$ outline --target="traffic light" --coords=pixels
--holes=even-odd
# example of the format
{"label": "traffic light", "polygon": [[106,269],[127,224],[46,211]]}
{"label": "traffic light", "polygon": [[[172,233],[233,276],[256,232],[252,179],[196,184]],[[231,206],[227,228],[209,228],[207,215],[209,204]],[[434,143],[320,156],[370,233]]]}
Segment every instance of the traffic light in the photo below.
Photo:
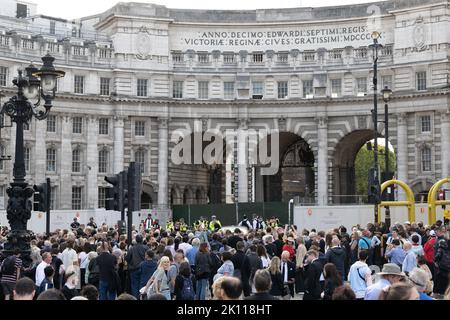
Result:
{"label": "traffic light", "polygon": [[128,208],[130,212],[141,210],[141,168],[139,163],[131,162],[128,171]]}
{"label": "traffic light", "polygon": [[377,172],[374,168],[370,168],[369,170],[368,183],[368,199],[370,204],[379,204],[380,202],[380,188],[379,181],[377,176]]}
{"label": "traffic light", "polygon": [[[439,200],[446,200],[445,197],[445,189],[440,189],[439,192],[439,196],[438,194]],[[444,211],[446,207],[445,205],[441,205],[441,206]]]}
{"label": "traffic light", "polygon": [[48,209],[50,204],[48,200],[50,195],[50,188],[47,183],[43,183],[38,185],[34,185],[33,188],[35,190],[34,197],[33,210],[36,211],[46,212]]}
{"label": "traffic light", "polygon": [[124,208],[124,193],[123,172],[120,173],[113,176],[106,176],[104,179],[114,187],[107,189],[106,200],[105,206],[106,210],[122,211],[122,208]]}
{"label": "traffic light", "polygon": [[106,188],[105,189],[105,209],[108,210],[116,210],[114,209],[115,207],[114,190],[112,187],[108,187]]}

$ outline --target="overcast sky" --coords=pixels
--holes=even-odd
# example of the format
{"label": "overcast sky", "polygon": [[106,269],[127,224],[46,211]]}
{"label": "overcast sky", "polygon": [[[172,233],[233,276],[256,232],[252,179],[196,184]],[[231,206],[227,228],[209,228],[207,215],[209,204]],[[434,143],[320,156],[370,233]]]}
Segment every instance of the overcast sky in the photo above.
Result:
{"label": "overcast sky", "polygon": [[[233,10],[244,9],[271,8],[308,7],[329,6],[361,3],[378,2],[373,0],[279,0],[159,0],[143,1],[135,0],[134,2],[140,2],[164,5],[170,8],[201,9],[228,9]],[[38,4],[38,13],[55,17],[70,19],[78,18],[104,12],[120,1],[116,0],[61,0],[57,1],[53,0],[27,0]]]}

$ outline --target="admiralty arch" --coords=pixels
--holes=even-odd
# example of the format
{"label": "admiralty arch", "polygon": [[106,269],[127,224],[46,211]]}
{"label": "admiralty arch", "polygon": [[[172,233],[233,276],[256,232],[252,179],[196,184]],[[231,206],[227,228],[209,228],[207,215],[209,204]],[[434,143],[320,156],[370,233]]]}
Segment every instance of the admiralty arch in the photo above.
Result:
{"label": "admiralty arch", "polygon": [[[344,203],[355,196],[354,177],[355,156],[359,149],[374,137],[371,111],[373,107],[373,56],[371,32],[379,31],[378,89],[389,87],[394,93],[389,104],[389,140],[397,155],[396,177],[408,183],[416,194],[424,193],[439,179],[450,174],[450,102],[449,98],[450,2],[446,0],[392,0],[366,4],[332,7],[231,11],[170,9],[159,5],[121,2],[105,12],[71,21],[37,14],[0,16],[0,87],[3,102],[16,92],[11,84],[18,71],[32,63],[39,65],[41,57],[48,53],[56,58],[55,65],[67,73],[58,83],[57,96],[50,117],[45,121],[33,121],[27,125],[25,133],[27,178],[30,183],[42,183],[47,175],[52,181],[52,206],[58,209],[85,209],[102,207],[105,195],[104,176],[122,171],[131,160],[143,164],[143,207],[168,207],[173,204],[285,201],[295,196],[320,205]],[[182,139],[173,139],[173,132],[181,129],[192,132],[191,137],[213,130],[278,132],[279,141],[278,159],[279,169],[275,175],[263,175],[259,164],[240,164],[239,159],[247,159],[249,150],[242,141],[226,141],[234,147],[230,162],[216,163],[175,164],[171,159],[172,151]],[[2,155],[9,155],[14,151],[15,131],[4,118],[0,146]],[[0,196],[5,197],[5,190],[12,176],[12,161],[2,161],[0,165]],[[379,95],[379,117],[384,118],[384,103]],[[380,138],[385,136],[385,126],[382,122],[377,127]],[[200,148],[207,147],[203,140]]]}

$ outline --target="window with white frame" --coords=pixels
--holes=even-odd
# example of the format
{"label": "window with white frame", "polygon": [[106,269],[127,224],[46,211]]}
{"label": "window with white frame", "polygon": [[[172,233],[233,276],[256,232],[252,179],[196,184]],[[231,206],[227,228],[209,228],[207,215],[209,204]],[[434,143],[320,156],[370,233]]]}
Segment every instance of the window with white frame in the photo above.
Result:
{"label": "window with white frame", "polygon": [[137,82],[137,96],[141,97],[145,97],[147,96],[147,92],[148,80],[146,79],[138,79]]}
{"label": "window with white frame", "polygon": [[24,156],[25,168],[26,172],[30,173],[31,156],[31,148],[27,147],[25,147],[24,152]]}
{"label": "window with white frame", "polygon": [[50,21],[50,33],[51,35],[55,35],[56,31],[56,22],[54,21]]}
{"label": "window with white frame", "polygon": [[145,136],[145,121],[135,121],[135,136]]}
{"label": "window with white frame", "polygon": [[201,64],[205,64],[209,62],[209,57],[208,53],[198,53],[198,62]]}
{"label": "window with white frame", "polygon": [[107,118],[100,118],[99,121],[99,134],[104,135],[108,135],[109,133],[109,119]]}
{"label": "window with white frame", "polygon": [[99,187],[98,190],[98,206],[99,208],[103,208],[105,207],[106,197],[106,188],[104,187]]}
{"label": "window with white frame", "polygon": [[252,62],[255,63],[262,63],[263,61],[263,53],[253,53],[252,56]]}
{"label": "window with white frame", "polygon": [[428,172],[432,170],[432,165],[431,158],[432,160],[431,153],[431,149],[428,147],[424,147],[421,151],[421,163],[422,171],[424,172]]}
{"label": "window with white frame", "polygon": [[357,81],[357,93],[367,93],[367,78],[365,77],[361,77],[356,79]]}
{"label": "window with white frame", "polygon": [[143,149],[138,149],[135,153],[135,162],[140,164],[141,169],[141,173],[144,174],[146,170],[145,169],[145,150]]}
{"label": "window with white frame", "polygon": [[420,116],[421,122],[421,132],[423,133],[427,132],[431,132],[431,117],[430,115]]}
{"label": "window with white frame", "polygon": [[253,81],[252,84],[252,94],[255,95],[263,95],[264,93],[264,82],[262,81]]}
{"label": "window with white frame", "polygon": [[100,79],[100,95],[108,96],[110,93],[110,78],[102,77]]}
{"label": "window with white frame", "polygon": [[208,99],[209,95],[209,82],[207,81],[199,81],[198,84],[198,95],[199,99]]}
{"label": "window with white frame", "polygon": [[278,81],[277,85],[278,89],[278,97],[279,99],[283,99],[287,97],[288,95],[288,81]]}
{"label": "window with white frame", "polygon": [[231,64],[235,63],[235,55],[232,53],[226,53],[225,55],[224,53],[223,59],[223,63],[226,64]]}
{"label": "window with white frame", "polygon": [[82,187],[74,186],[72,188],[72,210],[81,210],[82,208]]}
{"label": "window with white frame", "polygon": [[342,90],[342,83],[341,79],[332,79],[331,82],[331,91],[332,95],[341,96]]}
{"label": "window with white frame", "polygon": [[426,90],[427,88],[427,80],[426,71],[416,72],[416,85],[417,90]]}
{"label": "window with white frame", "polygon": [[101,173],[107,173],[108,171],[109,153],[110,152],[106,149],[103,149],[99,151],[98,158],[98,172]]}
{"label": "window with white frame", "polygon": [[48,115],[47,119],[46,120],[47,128],[47,132],[56,132],[56,116],[54,115]]}
{"label": "window with white frame", "polygon": [[48,172],[56,172],[56,149],[52,148],[48,148],[46,151],[46,167]]}
{"label": "window with white frame", "polygon": [[82,132],[82,117],[74,117],[72,120],[72,126],[73,124],[72,132],[75,134],[81,134]]}
{"label": "window with white frame", "polygon": [[72,172],[76,173],[80,173],[81,171],[81,153],[80,149],[77,148],[72,151]]}
{"label": "window with white frame", "polygon": [[183,98],[183,81],[173,81],[173,98]]}
{"label": "window with white frame", "polygon": [[303,95],[304,99],[307,95],[312,95],[313,93],[313,80],[303,80],[302,83],[303,91]]}
{"label": "window with white frame", "polygon": [[74,77],[74,93],[79,94],[83,94],[84,92],[84,76],[76,75]]}
{"label": "window with white frame", "polygon": [[56,199],[57,187],[51,187],[50,202],[50,210],[55,210],[56,208]]}
{"label": "window with white frame", "polygon": [[235,83],[233,82],[224,82],[224,99],[234,99],[234,93]]}
{"label": "window with white frame", "polygon": [[9,68],[1,66],[3,67],[0,67],[0,86],[6,86],[7,84],[8,69]]}

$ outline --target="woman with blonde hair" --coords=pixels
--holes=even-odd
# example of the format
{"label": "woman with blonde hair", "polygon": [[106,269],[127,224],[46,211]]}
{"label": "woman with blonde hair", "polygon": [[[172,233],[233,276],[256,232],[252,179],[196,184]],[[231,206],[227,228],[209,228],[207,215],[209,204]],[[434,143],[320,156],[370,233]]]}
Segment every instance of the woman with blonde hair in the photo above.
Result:
{"label": "woman with blonde hair", "polygon": [[270,274],[272,283],[272,286],[269,292],[270,295],[281,298],[287,294],[286,290],[285,290],[281,272],[280,270],[281,268],[281,262],[280,257],[277,256],[273,257],[270,263],[268,270]]}
{"label": "woman with blonde hair", "polygon": [[306,247],[304,243],[304,239],[302,236],[298,236],[297,239],[298,246],[296,252],[296,278],[295,287],[296,293],[303,292],[304,290],[304,268],[303,270],[304,264],[304,259],[306,255],[307,251]]}
{"label": "woman with blonde hair", "polygon": [[147,283],[144,290],[147,294],[147,299],[152,295],[157,294],[161,294],[165,296],[167,300],[171,300],[171,296],[168,275],[167,277],[167,273],[170,267],[170,260],[168,256],[163,256],[159,262],[158,268],[152,276]]}

